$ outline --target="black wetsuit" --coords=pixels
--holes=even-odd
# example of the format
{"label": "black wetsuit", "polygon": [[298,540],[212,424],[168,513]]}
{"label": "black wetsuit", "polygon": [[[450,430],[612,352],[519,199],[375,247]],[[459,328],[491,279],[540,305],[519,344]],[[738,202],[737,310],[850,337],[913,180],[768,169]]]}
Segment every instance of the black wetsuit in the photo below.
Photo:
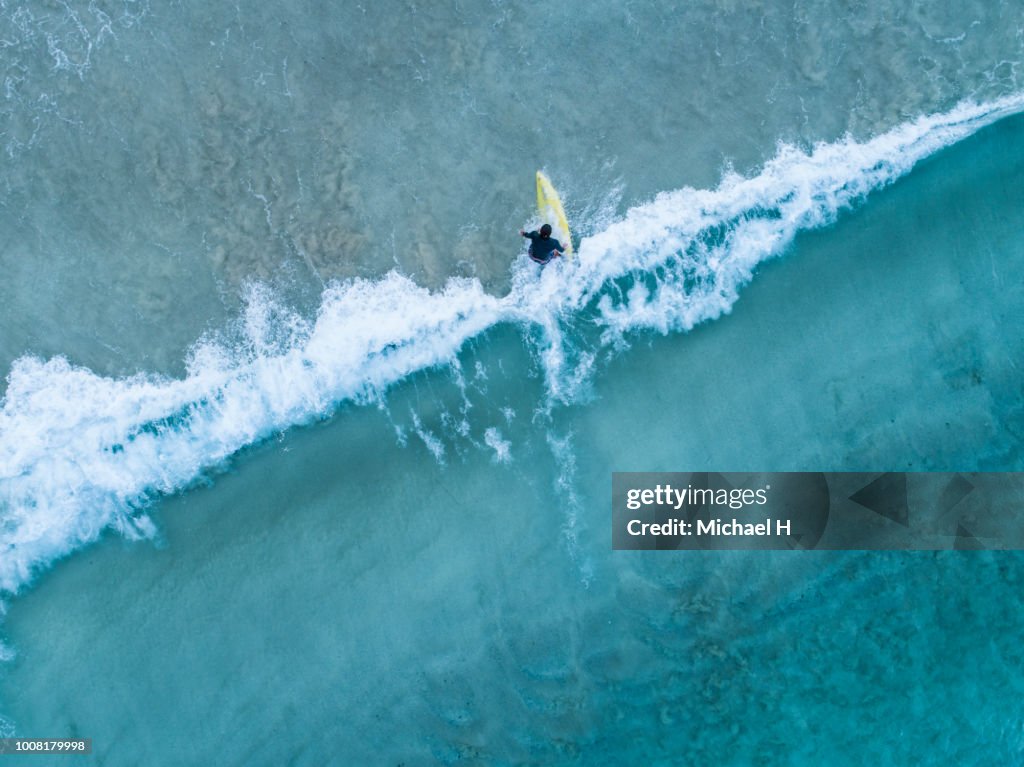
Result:
{"label": "black wetsuit", "polygon": [[552,252],[557,249],[560,253],[565,251],[558,240],[550,236],[544,237],[536,231],[531,231],[524,234],[525,237],[531,240],[531,244],[529,248],[529,254],[532,260],[541,264],[547,264],[552,258]]}

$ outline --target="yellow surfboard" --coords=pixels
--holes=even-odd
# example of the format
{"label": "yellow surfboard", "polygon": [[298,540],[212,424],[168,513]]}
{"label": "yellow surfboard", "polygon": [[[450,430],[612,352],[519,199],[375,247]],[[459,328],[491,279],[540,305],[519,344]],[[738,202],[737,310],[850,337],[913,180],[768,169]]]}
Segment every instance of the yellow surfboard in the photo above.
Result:
{"label": "yellow surfboard", "polygon": [[543,172],[537,170],[536,177],[538,212],[543,222],[551,225],[555,236],[565,247],[565,256],[572,257],[573,249],[570,230],[559,195],[550,181]]}

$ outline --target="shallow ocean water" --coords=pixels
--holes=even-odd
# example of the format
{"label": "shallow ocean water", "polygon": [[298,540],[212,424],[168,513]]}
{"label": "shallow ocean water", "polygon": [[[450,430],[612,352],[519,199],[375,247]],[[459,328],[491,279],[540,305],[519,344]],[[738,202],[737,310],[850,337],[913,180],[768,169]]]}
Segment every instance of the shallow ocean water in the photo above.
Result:
{"label": "shallow ocean water", "polygon": [[[846,130],[862,143],[964,100],[1014,99],[1024,17],[1013,4],[747,7],[729,3],[537,7],[498,3],[311,7],[2,6],[7,95],[3,117],[4,362],[14,366],[4,404],[4,582],[18,586],[5,618],[0,713],[18,735],[93,737],[96,764],[231,764],[1014,763],[1021,755],[1019,613],[1012,608],[1023,564],[1016,553],[611,553],[608,497],[612,470],[1020,470],[1023,167],[1024,125],[1016,102],[973,121],[952,117],[897,148],[922,160],[903,179],[890,151],[842,143]],[[532,170],[541,165],[556,179],[584,241],[579,271],[525,272],[514,233],[531,216]],[[764,169],[784,141],[804,146],[829,141],[836,181],[793,161]],[[479,278],[435,299],[381,276],[393,266],[435,292],[451,275]],[[28,550],[34,523],[50,537],[27,574],[9,563]],[[327,280],[357,275],[369,282],[332,302],[320,295]],[[25,355],[64,356],[96,374],[25,362]],[[728,163],[758,188],[718,187]],[[598,285],[574,304],[573,275]],[[721,194],[653,198],[688,186]],[[379,334],[358,312],[379,304]],[[713,212],[689,230],[694,204]],[[353,349],[354,368],[330,367]],[[222,331],[223,345],[192,347]]]}
{"label": "shallow ocean water", "polygon": [[544,166],[564,193],[579,235],[601,229],[609,215],[679,186],[713,187],[726,163],[746,173],[773,155],[776,143],[834,140],[849,130],[862,138],[968,97],[986,99],[1017,91],[1022,18],[1015,2],[744,5],[728,2],[535,5],[515,2],[384,3],[222,5],[95,1],[6,3],[0,11],[5,97],[0,106],[0,138],[3,148],[4,303],[14,310],[3,335],[6,361],[25,353],[66,354],[100,372],[125,373],[140,370],[180,373],[186,349],[203,331],[224,326],[245,279],[270,280],[314,301],[323,279],[378,275],[395,265],[422,284],[437,288],[452,274],[478,275],[495,292],[507,290],[516,232],[532,212],[532,171]]}

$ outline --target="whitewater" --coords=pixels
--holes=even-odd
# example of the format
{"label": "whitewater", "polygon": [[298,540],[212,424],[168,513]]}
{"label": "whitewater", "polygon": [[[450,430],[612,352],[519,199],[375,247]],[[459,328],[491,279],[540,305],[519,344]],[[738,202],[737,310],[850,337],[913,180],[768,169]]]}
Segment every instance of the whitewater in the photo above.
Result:
{"label": "whitewater", "polygon": [[[798,233],[832,224],[840,213],[909,172],[919,162],[1004,117],[1024,111],[1024,93],[984,103],[964,102],[947,112],[920,117],[863,142],[850,137],[808,149],[782,144],[758,173],[745,177],[728,171],[715,189],[685,188],[661,194],[581,242],[574,261],[560,261],[539,272],[522,256],[513,267],[512,291],[500,298],[487,293],[477,279],[453,278],[435,292],[394,271],[381,278],[329,283],[314,317],[308,318],[283,304],[269,288],[254,283],[246,289],[244,310],[230,329],[199,339],[190,350],[183,379],[147,374],[118,378],[100,376],[61,357],[22,356],[11,365],[0,421],[0,592],[14,596],[57,560],[93,542],[109,529],[131,539],[152,538],[158,531],[146,510],[155,499],[185,490],[224,469],[233,454],[287,429],[330,417],[342,402],[383,404],[389,387],[419,371],[455,364],[464,345],[502,323],[520,327],[544,377],[548,401],[537,403],[539,411],[578,400],[601,357],[624,348],[637,331],[683,332],[728,312],[761,263],[784,252]],[[509,448],[494,431],[486,441],[500,455]]]}

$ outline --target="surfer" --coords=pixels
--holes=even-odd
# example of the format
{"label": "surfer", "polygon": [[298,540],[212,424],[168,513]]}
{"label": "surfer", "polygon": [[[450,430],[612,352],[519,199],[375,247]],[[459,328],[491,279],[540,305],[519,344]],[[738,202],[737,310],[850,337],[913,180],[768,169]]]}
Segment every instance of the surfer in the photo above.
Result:
{"label": "surfer", "polygon": [[553,258],[562,256],[564,249],[559,240],[551,237],[552,227],[548,224],[543,224],[539,232],[535,231],[525,232],[523,229],[519,231],[520,236],[530,239],[529,254],[530,258],[537,263],[544,265],[550,262]]}

